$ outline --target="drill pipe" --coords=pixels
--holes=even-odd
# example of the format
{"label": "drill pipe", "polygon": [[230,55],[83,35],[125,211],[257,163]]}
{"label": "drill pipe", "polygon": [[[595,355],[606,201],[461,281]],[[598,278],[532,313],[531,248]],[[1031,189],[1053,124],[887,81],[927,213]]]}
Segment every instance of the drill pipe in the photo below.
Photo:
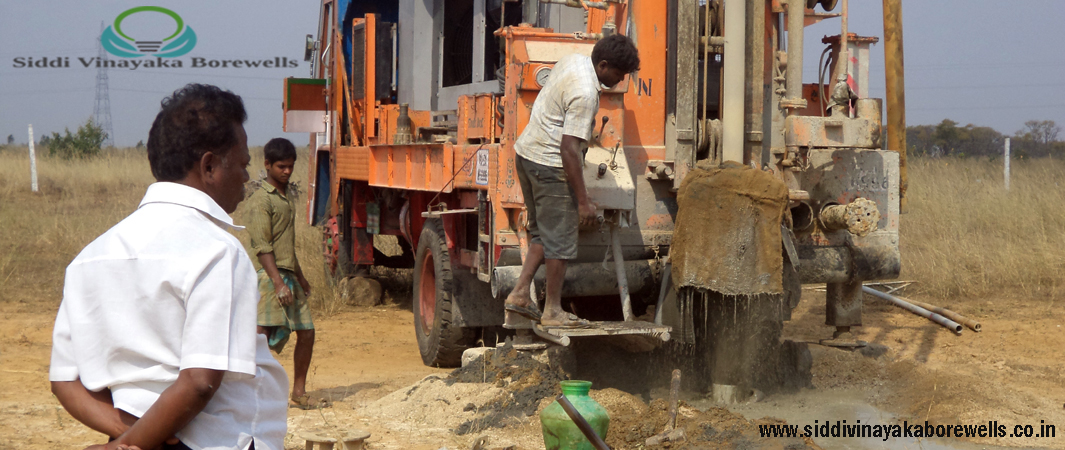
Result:
{"label": "drill pipe", "polygon": [[947,318],[962,324],[976,332],[981,332],[982,328],[980,323],[974,320],[950,310],[926,303],[909,299],[902,299],[910,302],[916,306],[920,307],[941,315]]}
{"label": "drill pipe", "polygon": [[955,333],[960,335],[963,329],[962,325],[936,313],[885,293],[863,285],[862,291],[887,301],[914,314],[927,318],[938,324],[947,328]]}

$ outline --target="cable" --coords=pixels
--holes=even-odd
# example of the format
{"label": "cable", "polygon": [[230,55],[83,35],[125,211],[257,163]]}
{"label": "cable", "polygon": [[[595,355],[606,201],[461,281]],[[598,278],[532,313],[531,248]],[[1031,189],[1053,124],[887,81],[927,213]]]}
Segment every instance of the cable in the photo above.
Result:
{"label": "cable", "polygon": [[818,65],[818,95],[820,103],[821,116],[825,117],[825,104],[828,101],[825,99],[824,84],[823,80],[824,76],[824,70],[828,67],[827,65],[823,66],[825,55],[831,51],[831,45],[828,45],[823,51],[820,57]]}

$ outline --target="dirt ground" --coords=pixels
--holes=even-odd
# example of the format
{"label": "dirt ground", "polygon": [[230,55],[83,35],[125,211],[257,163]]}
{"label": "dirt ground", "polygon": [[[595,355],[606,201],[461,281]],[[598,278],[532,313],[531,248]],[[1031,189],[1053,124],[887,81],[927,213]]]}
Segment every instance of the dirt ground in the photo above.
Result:
{"label": "dirt ground", "polygon": [[[867,299],[864,327],[858,330],[859,337],[875,344],[858,353],[811,345],[813,387],[795,393],[770,395],[758,402],[730,407],[731,412],[712,407],[700,393],[686,392],[679,426],[695,415],[750,428],[753,423],[813,424],[813,420],[893,424],[903,420],[944,424],[977,424],[995,421],[1009,426],[1051,424],[1061,428],[1065,423],[1065,315],[1052,303],[969,301],[956,309],[981,321],[984,331],[956,336],[927,321]],[[317,321],[318,337],[309,385],[312,394],[332,399],[332,407],[308,411],[290,409],[288,448],[302,448],[301,430],[359,428],[372,433],[369,449],[466,449],[485,437],[489,448],[511,445],[521,449],[543,448],[537,415],[517,417],[476,432],[456,433],[457,428],[500,391],[500,383],[449,383],[449,370],[424,367],[418,355],[409,307],[394,304],[373,308],[347,308],[340,313]],[[101,442],[101,436],[76,423],[49,392],[47,380],[51,331],[55,311],[37,303],[0,302],[0,380],[0,448],[37,450],[80,447]],[[600,381],[593,392],[615,417],[608,440],[618,448],[643,448],[624,437],[644,428],[655,431],[638,419],[656,420],[650,411],[663,409],[665,390],[660,386],[630,395]],[[871,440],[815,437],[812,444],[827,448],[974,448],[972,444],[1003,446],[1065,448],[1065,438],[1002,438],[991,439]],[[807,290],[793,320],[785,325],[785,338],[812,343],[831,332],[823,324],[823,294]],[[793,444],[762,445],[746,441],[728,441],[728,445],[696,446],[673,448],[798,448]],[[280,356],[287,368],[291,368],[290,353]]]}

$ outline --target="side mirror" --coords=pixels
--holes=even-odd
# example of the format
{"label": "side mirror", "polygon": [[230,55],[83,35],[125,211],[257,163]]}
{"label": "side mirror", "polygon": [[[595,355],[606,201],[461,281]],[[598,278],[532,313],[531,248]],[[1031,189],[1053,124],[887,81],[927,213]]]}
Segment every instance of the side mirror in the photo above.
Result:
{"label": "side mirror", "polygon": [[305,54],[304,61],[311,61],[315,47],[316,42],[311,34],[306,35],[306,41]]}

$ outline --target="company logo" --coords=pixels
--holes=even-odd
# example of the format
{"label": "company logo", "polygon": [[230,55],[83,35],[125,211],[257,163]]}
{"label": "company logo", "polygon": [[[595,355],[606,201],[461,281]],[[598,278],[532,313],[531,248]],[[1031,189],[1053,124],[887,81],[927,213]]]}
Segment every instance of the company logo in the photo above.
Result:
{"label": "company logo", "polygon": [[[187,54],[194,48],[197,42],[196,34],[191,27],[186,25],[180,15],[168,9],[155,6],[142,6],[126,10],[117,16],[112,26],[107,27],[101,35],[101,44],[106,51],[115,56],[126,58],[137,58],[148,55],[164,58],[173,58]],[[153,13],[162,14],[173,19],[176,24],[176,30],[170,35],[160,40],[156,38],[136,39],[126,34],[122,28],[122,24],[125,19],[137,13]]]}

